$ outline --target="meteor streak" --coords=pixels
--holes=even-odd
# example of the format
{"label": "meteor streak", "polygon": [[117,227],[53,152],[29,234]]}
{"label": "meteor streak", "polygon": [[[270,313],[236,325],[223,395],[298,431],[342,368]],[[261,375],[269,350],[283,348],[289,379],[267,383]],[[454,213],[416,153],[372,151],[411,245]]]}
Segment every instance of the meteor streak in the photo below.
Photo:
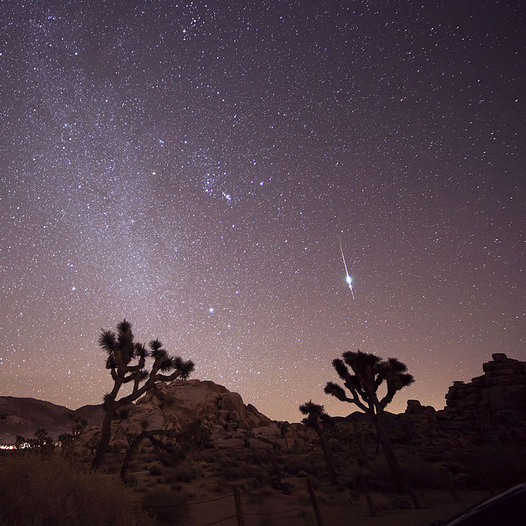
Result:
{"label": "meteor streak", "polygon": [[352,277],[349,275],[343,250],[342,245],[340,240],[339,243],[343,262],[346,274],[346,278],[345,280],[347,283],[351,292],[353,299],[355,299],[354,293],[352,285]]}

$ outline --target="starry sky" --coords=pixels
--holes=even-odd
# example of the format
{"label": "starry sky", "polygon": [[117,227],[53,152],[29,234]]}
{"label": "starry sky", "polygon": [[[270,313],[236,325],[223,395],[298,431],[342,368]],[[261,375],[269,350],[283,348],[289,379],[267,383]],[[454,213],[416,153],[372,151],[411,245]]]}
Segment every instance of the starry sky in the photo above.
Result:
{"label": "starry sky", "polygon": [[[325,405],[330,415],[347,414],[355,409],[322,393],[326,382],[338,379],[330,361],[349,349],[402,359],[417,381],[388,407],[402,412],[409,397],[442,409],[449,384],[482,374],[482,365],[495,351],[526,360],[525,243],[526,207],[525,10],[520,1],[284,0],[209,1],[135,0],[4,0],[0,7],[0,213],[0,395],[30,396],[75,408],[99,402],[112,385],[97,341],[101,328],[112,328],[125,317],[132,322],[138,342],[159,338],[170,352],[196,362],[195,378],[213,380],[240,394],[272,419],[300,421],[299,405],[310,399]],[[340,241],[353,282],[354,299],[346,283]]]}

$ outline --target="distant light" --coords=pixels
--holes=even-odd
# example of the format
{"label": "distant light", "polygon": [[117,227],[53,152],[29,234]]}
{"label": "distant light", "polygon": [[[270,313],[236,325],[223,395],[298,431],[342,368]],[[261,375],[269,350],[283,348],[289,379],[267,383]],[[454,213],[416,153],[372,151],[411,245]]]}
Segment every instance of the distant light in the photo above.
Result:
{"label": "distant light", "polygon": [[215,308],[211,307],[207,310],[209,310],[209,313],[214,313],[214,309]]}

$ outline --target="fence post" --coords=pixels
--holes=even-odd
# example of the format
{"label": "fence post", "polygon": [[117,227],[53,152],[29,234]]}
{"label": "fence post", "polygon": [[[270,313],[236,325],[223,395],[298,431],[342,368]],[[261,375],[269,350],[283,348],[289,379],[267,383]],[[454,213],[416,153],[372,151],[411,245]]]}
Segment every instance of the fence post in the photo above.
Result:
{"label": "fence post", "polygon": [[307,478],[306,481],[309,494],[316,518],[317,526],[323,526],[323,522],[318,505],[314,488],[311,478]]}
{"label": "fence post", "polygon": [[237,519],[238,526],[245,526],[241,497],[238,487],[234,487],[233,490],[235,504]]}

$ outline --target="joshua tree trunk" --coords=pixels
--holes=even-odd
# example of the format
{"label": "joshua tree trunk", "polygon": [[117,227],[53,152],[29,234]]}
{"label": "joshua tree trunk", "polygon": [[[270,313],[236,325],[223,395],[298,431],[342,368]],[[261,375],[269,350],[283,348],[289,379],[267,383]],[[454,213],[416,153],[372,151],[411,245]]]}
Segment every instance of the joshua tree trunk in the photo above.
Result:
{"label": "joshua tree trunk", "polygon": [[97,449],[96,454],[92,463],[91,470],[97,470],[102,465],[111,437],[111,428],[115,407],[114,409],[115,400],[107,400],[107,405],[105,408],[105,414],[101,428],[101,433],[99,445]]}
{"label": "joshua tree trunk", "polygon": [[126,456],[122,465],[120,475],[123,482],[126,478],[127,470],[134,454],[135,454],[139,447],[142,441],[147,437],[148,433],[145,429],[137,436],[130,446],[127,452]]}
{"label": "joshua tree trunk", "polygon": [[375,416],[375,424],[376,426],[378,439],[382,447],[391,475],[399,493],[403,494],[407,493],[407,485],[404,473],[399,464],[394,453],[388,433],[386,428],[383,410],[380,409]]}
{"label": "joshua tree trunk", "polygon": [[329,476],[332,484],[337,485],[338,484],[336,471],[333,460],[331,451],[327,440],[321,429],[318,433],[319,436]]}

